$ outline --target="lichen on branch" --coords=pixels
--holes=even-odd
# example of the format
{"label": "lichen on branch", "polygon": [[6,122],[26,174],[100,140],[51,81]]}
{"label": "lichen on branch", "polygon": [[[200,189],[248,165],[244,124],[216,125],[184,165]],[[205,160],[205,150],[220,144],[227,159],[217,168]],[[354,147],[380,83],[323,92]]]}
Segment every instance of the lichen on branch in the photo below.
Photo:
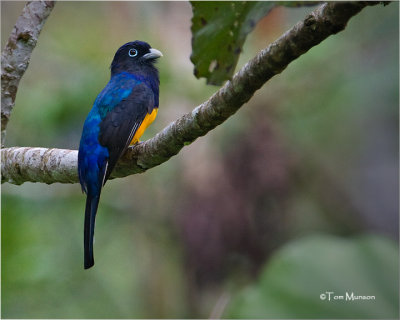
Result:
{"label": "lichen on branch", "polygon": [[4,146],[5,132],[14,105],[19,83],[29,64],[31,54],[36,45],[40,33],[47,18],[51,12],[54,6],[54,1],[31,1],[26,4],[12,31],[10,36],[1,56],[1,145]]}
{"label": "lichen on branch", "polygon": [[[154,137],[136,146],[129,148],[119,161],[110,178],[122,177],[137,173],[143,172],[166,161],[175,155],[184,147],[225,121],[253,96],[255,92],[271,78],[280,73],[293,61],[328,37],[344,29],[350,18],[360,12],[364,7],[377,4],[380,2],[329,2],[320,6],[305,18],[260,52],[233,76],[232,80],[228,82],[206,101],[193,110],[171,123]],[[78,182],[77,169],[77,151],[56,149],[32,148],[10,148],[2,150],[2,182],[21,183],[26,181],[50,183],[57,182],[67,183]],[[35,161],[26,158],[34,156]],[[29,154],[29,150],[34,154]]]}

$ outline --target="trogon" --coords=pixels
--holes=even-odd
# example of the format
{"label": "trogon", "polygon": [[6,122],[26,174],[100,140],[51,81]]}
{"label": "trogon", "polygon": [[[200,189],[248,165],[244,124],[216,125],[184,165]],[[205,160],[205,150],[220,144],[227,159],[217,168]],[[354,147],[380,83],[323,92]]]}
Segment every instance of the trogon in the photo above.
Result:
{"label": "trogon", "polygon": [[95,100],[94,104],[84,123],[78,154],[78,173],[82,191],[87,194],[85,211],[84,234],[84,269],[94,266],[93,243],[95,220],[96,214],[102,188],[109,177],[118,160],[130,145],[136,144],[143,133],[156,117],[159,105],[159,78],[158,71],[154,64],[158,58],[162,56],[161,52],[151,47],[148,43],[141,41],[133,41],[125,44],[118,49],[111,64],[111,77],[108,83]]}

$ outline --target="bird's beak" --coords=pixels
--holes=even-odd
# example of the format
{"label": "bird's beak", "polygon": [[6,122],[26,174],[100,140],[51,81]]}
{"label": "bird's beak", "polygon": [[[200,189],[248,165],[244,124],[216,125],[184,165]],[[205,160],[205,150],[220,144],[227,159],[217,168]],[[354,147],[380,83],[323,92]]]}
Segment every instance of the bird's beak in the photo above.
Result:
{"label": "bird's beak", "polygon": [[143,54],[143,58],[148,59],[155,59],[160,57],[164,55],[158,50],[153,48],[152,48],[149,50],[150,52],[144,55]]}

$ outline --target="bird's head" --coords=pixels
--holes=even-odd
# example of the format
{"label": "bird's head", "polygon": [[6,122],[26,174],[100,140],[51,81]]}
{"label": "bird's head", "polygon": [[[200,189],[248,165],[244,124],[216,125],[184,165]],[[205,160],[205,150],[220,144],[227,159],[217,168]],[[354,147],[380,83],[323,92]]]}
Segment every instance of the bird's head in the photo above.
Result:
{"label": "bird's head", "polygon": [[114,74],[125,71],[135,73],[144,71],[149,68],[151,69],[154,68],[155,70],[154,64],[158,58],[162,56],[162,54],[159,50],[152,48],[148,43],[141,41],[136,40],[136,41],[126,43],[118,49],[111,64],[111,73]]}

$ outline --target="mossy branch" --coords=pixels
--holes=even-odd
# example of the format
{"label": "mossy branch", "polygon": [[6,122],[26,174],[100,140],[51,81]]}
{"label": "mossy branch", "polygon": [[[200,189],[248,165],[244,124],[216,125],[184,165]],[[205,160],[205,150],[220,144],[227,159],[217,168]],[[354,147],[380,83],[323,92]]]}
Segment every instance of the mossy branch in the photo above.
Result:
{"label": "mossy branch", "polygon": [[53,9],[55,1],[30,1],[25,6],[13,29],[1,56],[1,145],[4,146],[5,134],[6,129],[15,101],[17,91],[20,80],[28,67],[32,51],[35,47],[40,33],[47,18]]}
{"label": "mossy branch", "polygon": [[[207,133],[225,121],[250,99],[256,91],[275,75],[279,74],[293,61],[331,35],[343,30],[350,18],[360,12],[364,7],[378,4],[380,2],[330,2],[321,5],[304,19],[285,33],[278,39],[260,52],[233,76],[233,80],[229,81],[205,102],[170,124],[154,137],[134,147],[130,147],[120,160],[113,172],[112,177],[122,177],[137,173],[141,173],[166,161],[176,154],[186,145]],[[65,183],[71,183],[78,182],[77,167],[77,151],[57,149],[33,148],[21,148],[15,147],[2,150],[2,181],[11,183],[20,184],[26,181],[50,183],[58,182]]]}

